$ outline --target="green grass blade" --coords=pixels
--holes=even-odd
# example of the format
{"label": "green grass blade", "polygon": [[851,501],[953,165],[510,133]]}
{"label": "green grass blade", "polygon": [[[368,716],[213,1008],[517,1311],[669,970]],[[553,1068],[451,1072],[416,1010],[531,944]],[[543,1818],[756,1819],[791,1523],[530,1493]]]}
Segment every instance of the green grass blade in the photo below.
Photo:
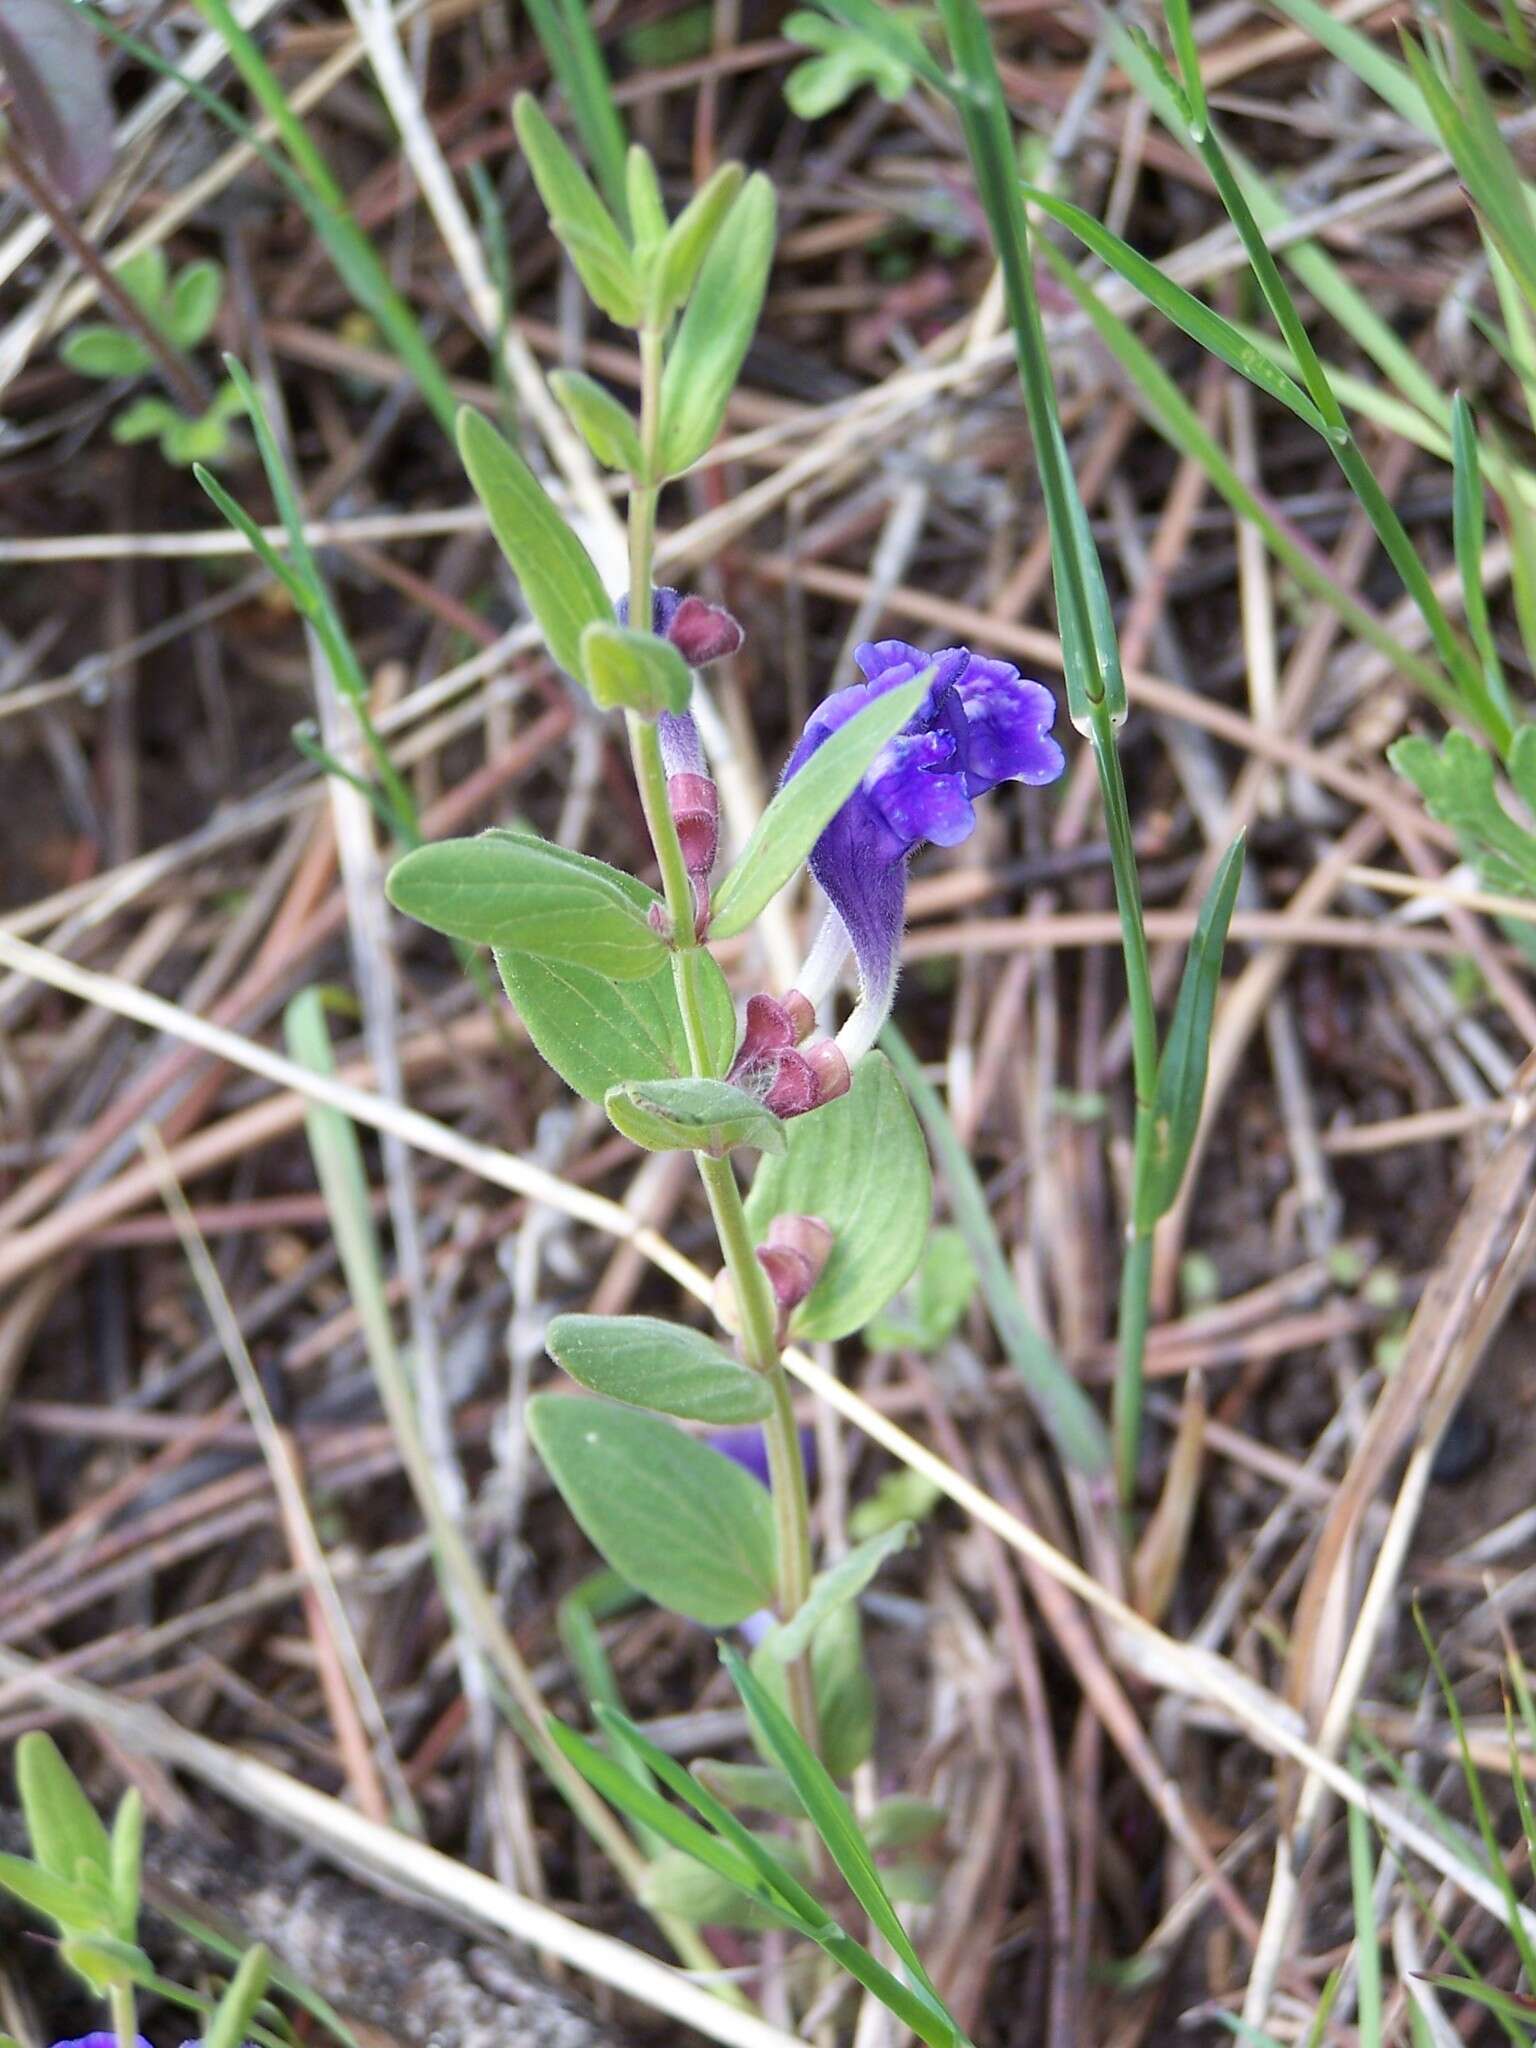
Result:
{"label": "green grass blade", "polygon": [[1444,1700],[1457,1745],[1464,1778],[1490,1874],[1505,1900],[1508,1933],[1518,1952],[1528,1981],[1536,1981],[1536,1949],[1524,1927],[1518,1896],[1508,1872],[1477,1767],[1473,1759],[1460,1706],[1442,1660],[1421,1611],[1415,1601],[1414,1620]]}
{"label": "green grass blade", "polygon": [[1137,1233],[1147,1235],[1176,1200],[1194,1145],[1204,1100],[1211,1030],[1227,935],[1243,872],[1245,841],[1240,833],[1220,862],[1203,900],[1186,956],[1184,972],[1159,1064],[1153,1106],[1151,1142],[1141,1150],[1133,1208]]}
{"label": "green grass blade", "polygon": [[759,1683],[744,1660],[729,1644],[721,1643],[720,1656],[767,1747],[794,1786],[810,1820],[849,1887],[880,1935],[887,1941],[936,2013],[947,2018],[940,2000],[881,1881],[877,1867],[853,1815],[827,1770],[795,1729],[788,1716]]}
{"label": "green grass blade", "polygon": [[[1377,1932],[1375,1898],[1376,1874],[1370,1821],[1365,1811],[1351,1802],[1346,1809],[1351,1890],[1355,1929],[1357,2023],[1362,2048],[1383,2048],[1383,2006],[1381,1956]],[[1358,1779],[1361,1773],[1361,1758],[1357,1749],[1351,1756],[1351,1768]]]}
{"label": "green grass blade", "polygon": [[1142,294],[1150,304],[1194,340],[1307,423],[1315,432],[1326,434],[1328,430],[1322,415],[1298,385],[1236,327],[1172,279],[1089,213],[1045,190],[1025,185],[1024,196],[1073,232],[1092,252]]}
{"label": "green grass blade", "polygon": [[279,554],[260,527],[219,480],[201,464],[194,464],[192,470],[195,479],[227,522],[246,539],[253,552],[286,592],[302,616],[313,620],[313,590],[302,576]]}
{"label": "green grass blade", "polygon": [[[1429,373],[1363,294],[1348,281],[1319,242],[1309,241],[1288,245],[1284,257],[1287,266],[1347,334],[1367,353],[1397,391],[1432,417],[1444,410],[1443,398]],[[1184,142],[1187,132],[1175,98],[1148,59],[1147,53],[1123,24],[1110,28],[1115,58],[1173,136]],[[1227,157],[1261,228],[1268,234],[1286,226],[1291,209],[1238,151],[1228,148]]]}
{"label": "green grass blade", "polygon": [[594,1790],[632,1821],[642,1824],[650,1834],[687,1854],[763,1905],[782,1911],[782,1903],[766,1885],[748,1858],[680,1811],[651,1786],[640,1781],[627,1767],[583,1736],[551,1717],[546,1726],[549,1738]]}
{"label": "green grass blade", "polygon": [[1485,536],[1485,508],[1477,437],[1471,409],[1463,395],[1458,392],[1453,400],[1452,415],[1454,546],[1463,593],[1463,606],[1470,636],[1480,659],[1489,695],[1513,725],[1515,714],[1494,638],[1483,582],[1483,556]]}
{"label": "green grass blade", "polygon": [[[1446,689],[1441,673],[1404,646],[1369,608],[1331,574],[1325,561],[1300,538],[1244,480],[1162,365],[1124,320],[1109,308],[1052,243],[1041,242],[1042,253],[1057,279],[1071,292],[1105,346],[1124,369],[1146,418],[1173,447],[1199,463],[1215,488],[1239,516],[1258,526],[1271,550],[1304,588],[1325,600],[1356,638],[1378,649],[1431,696]],[[1416,411],[1411,416],[1417,433],[1429,431]]]}
{"label": "green grass blade", "polygon": [[225,366],[245,403],[276,508],[288,535],[292,576],[305,594],[295,600],[315,631],[339,692],[350,702],[375,772],[395,835],[406,848],[418,846],[421,834],[413,798],[390,757],[370,715],[368,679],[304,534],[303,512],[296,489],[257,388],[238,358],[226,353]]}
{"label": "green grass blade", "polygon": [[305,193],[306,210],[346,285],[378,322],[414,378],[442,427],[451,434],[456,407],[450,385],[413,313],[394,286],[384,262],[353,216],[347,196],[291,105],[282,86],[252,35],[240,24],[226,0],[194,0],[201,15],[220,36],[248,88],[277,131],[292,160]]}
{"label": "green grass blade", "polygon": [[1427,103],[1407,68],[1389,55],[1373,38],[1338,18],[1318,0],[1270,0],[1273,6],[1352,72],[1392,110],[1427,137],[1435,136],[1434,122]]}
{"label": "green grass blade", "polygon": [[566,97],[574,124],[589,158],[605,200],[623,229],[630,229],[626,168],[628,137],[614,95],[602,49],[594,33],[583,0],[526,0],[526,8],[551,70]]}
{"label": "green grass blade", "polygon": [[999,1239],[980,1179],[941,1102],[907,1043],[893,1024],[887,1024],[880,1040],[905,1087],[927,1135],[948,1192],[951,1213],[969,1251],[991,1320],[1011,1364],[1024,1384],[1042,1424],[1064,1459],[1087,1474],[1098,1474],[1108,1469],[1109,1443],[1097,1410],[1025,1311]]}

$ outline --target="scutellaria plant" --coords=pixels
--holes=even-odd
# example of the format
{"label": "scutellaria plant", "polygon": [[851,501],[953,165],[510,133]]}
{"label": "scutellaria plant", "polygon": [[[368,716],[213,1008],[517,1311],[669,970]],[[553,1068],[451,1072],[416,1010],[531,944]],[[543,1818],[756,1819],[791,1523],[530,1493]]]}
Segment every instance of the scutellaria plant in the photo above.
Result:
{"label": "scutellaria plant", "polygon": [[[591,1396],[540,1394],[528,1405],[529,1430],[564,1500],[611,1567],[641,1593],[717,1632],[750,1627],[752,1666],[735,1665],[789,1812],[808,1812],[870,1752],[873,1707],[858,1638],[856,1596],[908,1529],[886,1530],[829,1570],[815,1571],[805,1470],[782,1353],[791,1338],[843,1338],[862,1328],[912,1277],[930,1232],[932,1175],[916,1117],[876,1040],[894,1001],[910,859],[923,844],[958,845],[974,828],[977,801],[1002,784],[1046,785],[1063,772],[1052,693],[1007,663],[956,646],[931,653],[893,640],[858,648],[859,678],[837,678],[788,752],[776,795],[723,875],[719,796],[692,707],[697,672],[742,645],[738,621],[697,593],[656,584],[653,571],[658,493],[713,442],[755,326],[772,259],[775,207],[768,183],[727,166],[670,222],[647,154],[629,152],[627,236],[535,103],[520,101],[516,128],[553,226],[596,305],[636,334],[641,371],[638,418],[588,377],[557,372],[555,392],[597,460],[628,478],[628,576],[614,593],[521,455],[474,412],[459,421],[464,462],[554,662],[602,708],[622,712],[661,887],[526,831],[499,830],[411,851],[389,876],[395,906],[455,939],[489,946],[532,1043],[560,1076],[641,1147],[694,1152],[718,1235],[723,1269],[715,1302],[731,1343],[652,1317],[557,1316],[547,1336],[550,1354]],[[710,942],[742,936],[808,865],[826,900],[825,918],[794,987],[732,994]],[[702,1441],[681,1423],[761,1427],[766,1486],[733,1444]],[[625,1797],[592,1748],[567,1735],[564,1746],[612,1796]],[[737,1845],[726,1885],[755,1896],[766,1880]],[[858,992],[839,1029],[831,1006],[851,955]],[[779,1879],[770,1878],[769,1921],[797,1924]],[[918,1990],[922,2037],[954,2038]],[[745,1192],[737,1170],[758,1155]]]}

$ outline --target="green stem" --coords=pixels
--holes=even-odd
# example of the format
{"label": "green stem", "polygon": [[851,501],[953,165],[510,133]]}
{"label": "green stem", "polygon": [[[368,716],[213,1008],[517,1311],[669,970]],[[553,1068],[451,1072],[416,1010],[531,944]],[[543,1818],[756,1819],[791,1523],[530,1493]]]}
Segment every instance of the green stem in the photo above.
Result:
{"label": "green stem", "polygon": [[109,1991],[109,2004],[117,2048],[135,2048],[138,2040],[134,1992],[131,1984],[114,1984]]}
{"label": "green stem", "polygon": [[226,0],[194,0],[199,11],[220,36],[232,60],[261,109],[274,126],[295,167],[311,220],[321,237],[344,284],[384,331],[445,432],[452,438],[458,406],[449,383],[413,311],[395,287],[381,256],[354,218],[346,195],[296,113],[253,36],[238,22]]}
{"label": "green stem", "polygon": [[[1113,727],[1103,707],[1096,706],[1092,716],[1091,737],[1099,779],[1121,928],[1131,1026],[1135,1109],[1131,1185],[1140,1188],[1153,1138],[1152,1111],[1159,1055],[1155,1001],[1127,797]],[[1134,1501],[1144,1396],[1145,1347],[1150,1308],[1152,1236],[1139,1230],[1133,1220],[1129,1227],[1120,1284],[1116,1375],[1112,1403],[1112,1432],[1118,1491],[1122,1506],[1128,1510]]]}
{"label": "green stem", "polygon": [[[807,1483],[778,1336],[777,1309],[768,1277],[758,1260],[741,1193],[730,1160],[699,1152],[696,1157],[737,1308],[745,1362],[770,1381],[775,1406],[763,1424],[775,1518],[779,1618],[791,1619],[809,1595],[813,1564]],[[696,979],[700,948],[696,933],[693,890],[668,798],[665,766],[655,723],[631,712],[627,724],[634,769],[673,928],[673,975],[693,1075],[712,1077]],[[641,433],[645,472],[630,490],[628,527],[631,624],[643,630],[650,622],[657,487],[655,483],[663,337],[655,330],[641,329]],[[816,1705],[808,1652],[787,1669],[790,1708],[800,1735],[819,1751]]]}
{"label": "green stem", "polygon": [[[1129,1227],[1121,1273],[1118,1320],[1118,1362],[1112,1402],[1112,1431],[1118,1495],[1127,1511],[1134,1501],[1139,1457],[1144,1397],[1144,1358],[1149,1312],[1153,1235],[1138,1231],[1133,1224]],[[1143,1118],[1138,1118],[1137,1141],[1141,1150]]]}
{"label": "green stem", "polygon": [[[955,67],[950,93],[960,118],[983,206],[992,227],[1048,520],[1069,707],[1073,722],[1093,746],[1105,816],[1122,937],[1132,1029],[1136,1108],[1134,1185],[1140,1182],[1152,1136],[1150,1116],[1158,1064],[1158,1035],[1148,949],[1127,803],[1114,726],[1124,709],[1124,690],[1102,576],[1062,439],[1048,348],[1035,285],[1028,222],[1020,187],[1012,124],[980,0],[938,0]],[[1150,1246],[1137,1238],[1129,1245],[1122,1279],[1116,1407],[1130,1442],[1130,1456],[1121,1440],[1118,1470],[1133,1470],[1140,1411],[1151,1271]]]}

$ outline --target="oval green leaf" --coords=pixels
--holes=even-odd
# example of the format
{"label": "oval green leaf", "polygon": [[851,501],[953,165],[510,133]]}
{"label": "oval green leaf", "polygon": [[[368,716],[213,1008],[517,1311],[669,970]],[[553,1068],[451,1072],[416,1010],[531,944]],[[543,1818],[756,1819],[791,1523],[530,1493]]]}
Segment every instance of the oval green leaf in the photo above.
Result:
{"label": "oval green leaf", "polygon": [[849,1094],[791,1122],[785,1156],[762,1161],[747,1201],[747,1212],[755,1238],[761,1243],[775,1214],[792,1213],[820,1216],[834,1232],[833,1248],[822,1277],[793,1319],[793,1332],[808,1339],[837,1339],[860,1329],[909,1280],[924,1247],[931,1211],[933,1178],[919,1125],[899,1081],[883,1053],[871,1052],[858,1064]]}
{"label": "oval green leaf", "polygon": [[594,701],[604,709],[622,707],[652,718],[664,711],[679,712],[686,710],[692,691],[692,676],[678,648],[653,633],[598,621],[585,628],[579,645],[582,671]]}
{"label": "oval green leaf", "polygon": [[775,1546],[772,1504],[766,1489],[734,1462],[653,1415],[584,1398],[542,1394],[527,1403],[528,1429],[555,1483],[586,1535],[614,1570],[654,1601],[711,1629],[731,1628],[772,1602],[775,1592]]}
{"label": "oval green leaf", "polygon": [[25,1733],[16,1747],[16,1781],[33,1853],[42,1868],[65,1883],[76,1884],[87,1870],[105,1884],[110,1874],[111,1854],[108,1832],[52,1738],[41,1731]]}
{"label": "oval green leaf", "polygon": [[513,570],[555,662],[579,680],[581,631],[595,621],[613,621],[614,610],[590,556],[521,456],[483,417],[467,408],[458,415],[458,445],[470,482],[485,508],[496,539]]}
{"label": "oval green leaf", "polygon": [[772,1410],[772,1392],[765,1378],[731,1359],[717,1344],[699,1332],[649,1316],[613,1317],[572,1314],[555,1317],[545,1339],[550,1356],[577,1382],[592,1391],[630,1405],[719,1426],[743,1425],[764,1419]]}
{"label": "oval green leaf", "polygon": [[764,1152],[784,1153],[787,1143],[785,1124],[750,1093],[722,1080],[686,1077],[673,1080],[627,1081],[608,1091],[604,1105],[617,1130],[637,1144],[652,1151],[693,1150],[719,1155],[738,1145],[751,1145]]}
{"label": "oval green leaf", "polygon": [[655,262],[652,285],[653,311],[657,324],[664,324],[689,296],[702,263],[740,189],[744,174],[741,165],[729,162],[721,166],[686,206],[669,229]]}
{"label": "oval green leaf", "polygon": [[104,379],[114,379],[138,374],[152,363],[153,357],[147,345],[137,337],[104,323],[82,326],[65,337],[60,347],[60,354],[67,365],[82,375]]}
{"label": "oval green leaf", "polygon": [[711,241],[664,368],[661,395],[660,459],[664,474],[678,474],[690,467],[713,443],[756,326],[773,258],[776,207],[772,184],[760,172],[747,180]]}
{"label": "oval green leaf", "polygon": [[180,349],[193,349],[206,338],[217,317],[224,287],[224,271],[217,262],[205,259],[190,264],[181,271],[167,297],[163,311],[164,325],[171,339]]}
{"label": "oval green leaf", "polygon": [[1245,841],[1241,833],[1227,851],[1208,889],[1187,954],[1183,977],[1156,1075],[1151,1123],[1151,1143],[1145,1150],[1134,1203],[1137,1230],[1147,1233],[1175,1201],[1194,1145],[1205,1092],[1212,1022],[1227,934],[1242,875]]}
{"label": "oval green leaf", "polygon": [[593,184],[531,95],[521,92],[514,101],[514,126],[556,236],[564,243],[590,297],[618,325],[634,325],[640,312],[638,286],[632,254]]}
{"label": "oval green leaf", "polygon": [[525,833],[494,829],[476,838],[438,842],[409,852],[391,871],[386,885],[391,902],[404,913],[453,938],[577,964],[616,980],[646,979],[665,964],[666,948],[613,870],[601,862]]}
{"label": "oval green leaf", "polygon": [[621,402],[593,379],[580,371],[558,370],[549,376],[550,388],[597,460],[610,469],[640,478],[646,468],[636,422]]}
{"label": "oval green leaf", "polygon": [[[495,957],[505,987],[538,1052],[572,1089],[600,1105],[611,1088],[627,1080],[673,1078],[690,1071],[689,1047],[669,965],[642,981],[615,982],[580,965],[499,949]],[[738,1022],[729,988],[714,957],[699,949],[694,958],[706,1050],[712,1064],[721,1070],[730,1063]],[[621,878],[637,900],[649,897],[642,884]]]}

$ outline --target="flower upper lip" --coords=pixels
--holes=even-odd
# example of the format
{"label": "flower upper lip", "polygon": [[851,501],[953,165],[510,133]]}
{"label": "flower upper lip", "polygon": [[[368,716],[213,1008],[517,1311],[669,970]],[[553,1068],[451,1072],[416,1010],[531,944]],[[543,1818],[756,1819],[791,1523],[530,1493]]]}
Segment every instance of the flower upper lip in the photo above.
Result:
{"label": "flower upper lip", "polygon": [[1008,779],[1039,785],[1056,779],[1065,764],[1059,745],[1050,735],[1056,704],[1045,686],[1023,678],[1010,663],[975,655],[964,645],[927,654],[905,643],[890,640],[860,644],[854,656],[866,680],[831,695],[814,710],[786,768],[786,781],[836,731],[874,699],[930,670],[932,679],[917,714],[876,757],[851,801],[866,800],[886,829],[888,859],[897,860],[926,840],[945,845],[960,844],[975,826],[971,800]]}

